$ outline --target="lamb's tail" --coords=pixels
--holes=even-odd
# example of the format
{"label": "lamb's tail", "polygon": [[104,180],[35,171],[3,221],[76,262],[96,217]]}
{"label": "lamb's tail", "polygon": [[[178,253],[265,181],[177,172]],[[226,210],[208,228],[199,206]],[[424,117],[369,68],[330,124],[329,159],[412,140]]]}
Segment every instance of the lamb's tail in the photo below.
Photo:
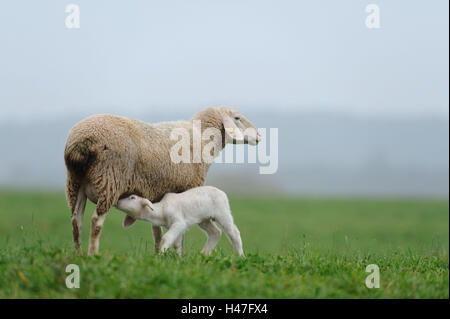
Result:
{"label": "lamb's tail", "polygon": [[64,158],[67,169],[79,176],[84,176],[87,170],[92,163],[96,158],[96,153],[94,147],[95,142],[88,138],[72,143],[66,145],[64,154]]}

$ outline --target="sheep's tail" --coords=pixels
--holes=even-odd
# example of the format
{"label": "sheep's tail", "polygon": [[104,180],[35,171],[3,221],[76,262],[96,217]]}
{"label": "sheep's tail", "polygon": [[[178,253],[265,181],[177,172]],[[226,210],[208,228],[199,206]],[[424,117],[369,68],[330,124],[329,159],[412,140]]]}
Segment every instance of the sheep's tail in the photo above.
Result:
{"label": "sheep's tail", "polygon": [[76,143],[67,144],[65,149],[64,156],[65,162],[67,169],[79,176],[84,176],[87,170],[92,163],[96,158],[96,153],[93,147],[95,143],[90,139],[86,138],[85,140],[74,142]]}

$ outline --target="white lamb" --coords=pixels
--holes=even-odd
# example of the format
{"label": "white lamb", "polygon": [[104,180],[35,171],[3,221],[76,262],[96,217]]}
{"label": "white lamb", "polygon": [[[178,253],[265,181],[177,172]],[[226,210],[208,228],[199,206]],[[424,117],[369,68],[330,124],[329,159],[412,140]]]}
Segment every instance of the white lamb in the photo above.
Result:
{"label": "white lamb", "polygon": [[136,219],[148,221],[155,226],[163,226],[168,229],[162,238],[160,251],[164,252],[173,245],[179,255],[182,251],[182,241],[185,231],[191,226],[198,223],[205,232],[207,236],[207,241],[201,252],[206,255],[210,254],[216,245],[220,238],[221,234],[220,230],[213,221],[217,221],[223,228],[235,250],[240,256],[244,255],[242,247],[242,242],[239,231],[234,222],[231,213],[227,196],[224,192],[217,188],[210,186],[203,186],[194,188],[181,193],[167,193],[159,203],[151,203],[148,199],[133,195],[118,201],[116,207],[121,210],[128,213],[123,222],[124,227],[130,226]]}

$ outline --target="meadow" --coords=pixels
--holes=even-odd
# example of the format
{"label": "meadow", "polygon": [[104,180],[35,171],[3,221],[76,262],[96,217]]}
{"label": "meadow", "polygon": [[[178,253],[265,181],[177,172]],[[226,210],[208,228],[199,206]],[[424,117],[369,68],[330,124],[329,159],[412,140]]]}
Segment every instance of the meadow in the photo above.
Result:
{"label": "meadow", "polygon": [[[241,232],[246,258],[236,256],[224,234],[212,256],[206,257],[198,254],[206,238],[197,226],[186,233],[185,255],[182,259],[172,252],[155,256],[150,225],[140,221],[125,231],[121,225],[124,214],[113,209],[106,220],[101,240],[100,255],[94,257],[78,256],[73,248],[70,215],[63,193],[51,193],[0,191],[0,298],[449,298],[449,201],[427,200],[393,200],[276,198],[254,198],[230,197],[231,205],[236,223]],[[80,268],[80,289],[68,289],[65,284],[67,264],[77,264]],[[380,288],[368,289],[365,284],[366,268],[371,263],[380,267]],[[94,205],[89,203],[84,217],[83,248],[87,251],[90,220]]]}

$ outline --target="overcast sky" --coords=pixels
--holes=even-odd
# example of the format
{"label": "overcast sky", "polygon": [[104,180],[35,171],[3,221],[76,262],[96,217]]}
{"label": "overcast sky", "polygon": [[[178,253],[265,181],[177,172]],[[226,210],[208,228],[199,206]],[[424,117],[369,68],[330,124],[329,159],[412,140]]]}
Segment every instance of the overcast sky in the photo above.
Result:
{"label": "overcast sky", "polygon": [[[243,109],[312,110],[335,110],[348,112],[409,115],[427,113],[447,117],[449,106],[448,79],[449,29],[448,0],[423,1],[349,1],[223,1],[80,1],[29,1],[15,0],[0,2],[0,119],[47,117],[55,117],[75,112],[88,113],[108,112],[115,113],[161,111],[196,110],[207,105],[234,105]],[[80,5],[81,29],[65,28],[65,6],[71,2]],[[365,5],[376,2],[380,8],[381,29],[368,29],[365,25]]]}

